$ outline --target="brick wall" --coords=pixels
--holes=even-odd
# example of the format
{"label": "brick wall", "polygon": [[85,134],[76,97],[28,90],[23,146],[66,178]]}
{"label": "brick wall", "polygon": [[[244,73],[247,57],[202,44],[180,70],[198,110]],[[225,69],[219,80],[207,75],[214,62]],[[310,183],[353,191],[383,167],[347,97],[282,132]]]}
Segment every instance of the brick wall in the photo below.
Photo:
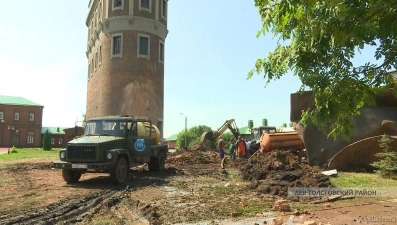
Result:
{"label": "brick wall", "polygon": [[[42,118],[42,114],[43,106],[24,106],[4,105],[0,105],[0,112],[4,112],[4,122],[0,120],[0,147],[9,147],[13,144],[18,147],[37,147],[41,146],[41,134]],[[28,143],[28,132],[34,132],[33,143]],[[29,121],[30,113],[34,113],[34,121]],[[16,112],[19,112],[19,120],[15,120],[14,117]],[[8,127],[14,127],[13,131],[8,129]]]}
{"label": "brick wall", "polygon": [[[108,33],[100,36],[100,40],[97,41],[96,48],[98,50],[98,43],[101,43],[102,53],[102,63],[98,66],[97,70],[90,75],[87,88],[87,108],[86,113],[87,119],[94,117],[101,116],[117,115],[146,116],[152,120],[153,124],[158,124],[158,118],[163,118],[164,98],[164,64],[159,62],[159,44],[160,40],[164,42],[159,36],[153,34],[131,30],[120,30],[113,33],[123,33],[122,58],[111,58],[111,43],[112,33]],[[150,35],[150,59],[140,58],[137,57],[138,34],[145,34]],[[139,10],[139,0],[134,0],[134,17],[143,17],[154,20],[156,17],[155,1],[151,1],[151,12]],[[129,0],[124,0],[124,6],[122,10],[116,10],[112,11],[112,1],[109,0],[108,12],[109,18],[129,15]],[[160,0],[158,12],[159,23],[166,25],[166,20],[161,18],[161,2]],[[88,56],[89,60],[96,51],[92,51]]]}

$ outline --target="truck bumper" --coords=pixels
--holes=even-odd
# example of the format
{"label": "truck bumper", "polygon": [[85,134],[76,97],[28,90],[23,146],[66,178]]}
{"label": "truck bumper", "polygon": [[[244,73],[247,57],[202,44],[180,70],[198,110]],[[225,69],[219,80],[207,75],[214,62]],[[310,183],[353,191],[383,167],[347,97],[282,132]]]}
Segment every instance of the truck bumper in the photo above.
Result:
{"label": "truck bumper", "polygon": [[66,169],[85,170],[108,170],[112,168],[111,163],[73,163],[61,161],[54,161],[51,166],[51,168],[60,169]]}

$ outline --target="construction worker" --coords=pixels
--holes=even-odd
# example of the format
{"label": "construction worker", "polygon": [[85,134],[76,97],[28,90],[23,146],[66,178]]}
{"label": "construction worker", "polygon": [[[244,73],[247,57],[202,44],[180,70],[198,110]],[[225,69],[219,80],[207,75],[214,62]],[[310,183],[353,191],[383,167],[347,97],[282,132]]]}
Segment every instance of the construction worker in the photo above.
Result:
{"label": "construction worker", "polygon": [[220,158],[222,159],[224,158],[225,150],[225,143],[223,139],[221,137],[218,142],[218,146],[217,146],[219,153]]}
{"label": "construction worker", "polygon": [[229,154],[232,159],[235,159],[236,158],[235,145],[234,143],[230,143],[229,150]]}
{"label": "construction worker", "polygon": [[237,153],[238,158],[242,158],[246,157],[247,150],[246,148],[246,144],[244,140],[241,136],[238,136],[238,139],[236,143]]}

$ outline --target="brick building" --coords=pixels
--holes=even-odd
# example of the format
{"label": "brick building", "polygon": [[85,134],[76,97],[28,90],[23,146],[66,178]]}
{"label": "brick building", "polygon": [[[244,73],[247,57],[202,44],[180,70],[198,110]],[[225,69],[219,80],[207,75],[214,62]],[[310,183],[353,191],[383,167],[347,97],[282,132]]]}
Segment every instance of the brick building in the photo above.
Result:
{"label": "brick building", "polygon": [[42,116],[44,107],[27,99],[21,97],[0,95],[0,147],[9,147],[13,146],[20,147],[41,147],[41,136]]}
{"label": "brick building", "polygon": [[98,116],[127,115],[151,119],[153,124],[157,125],[162,134],[163,129],[164,87],[164,64],[165,40],[168,33],[167,26],[168,0],[90,0],[89,5],[89,11],[86,21],[88,29],[87,51],[88,65],[87,104],[86,115],[87,119]]}
{"label": "brick building", "polygon": [[76,136],[78,136],[83,135],[84,131],[85,130],[81,127],[63,128],[65,127],[42,127],[41,130],[41,139],[42,141],[44,137],[44,133],[48,130],[48,131],[51,135],[51,147],[55,148],[59,148],[66,147],[66,144]]}

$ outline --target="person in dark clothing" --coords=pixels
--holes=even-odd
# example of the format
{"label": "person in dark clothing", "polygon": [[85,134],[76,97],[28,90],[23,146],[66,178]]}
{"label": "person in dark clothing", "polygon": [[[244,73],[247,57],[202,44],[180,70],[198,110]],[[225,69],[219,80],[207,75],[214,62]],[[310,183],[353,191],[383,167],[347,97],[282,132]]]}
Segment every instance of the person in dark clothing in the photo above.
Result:
{"label": "person in dark clothing", "polygon": [[218,142],[218,146],[217,146],[219,153],[220,158],[223,159],[225,154],[225,143],[223,139],[221,137]]}

